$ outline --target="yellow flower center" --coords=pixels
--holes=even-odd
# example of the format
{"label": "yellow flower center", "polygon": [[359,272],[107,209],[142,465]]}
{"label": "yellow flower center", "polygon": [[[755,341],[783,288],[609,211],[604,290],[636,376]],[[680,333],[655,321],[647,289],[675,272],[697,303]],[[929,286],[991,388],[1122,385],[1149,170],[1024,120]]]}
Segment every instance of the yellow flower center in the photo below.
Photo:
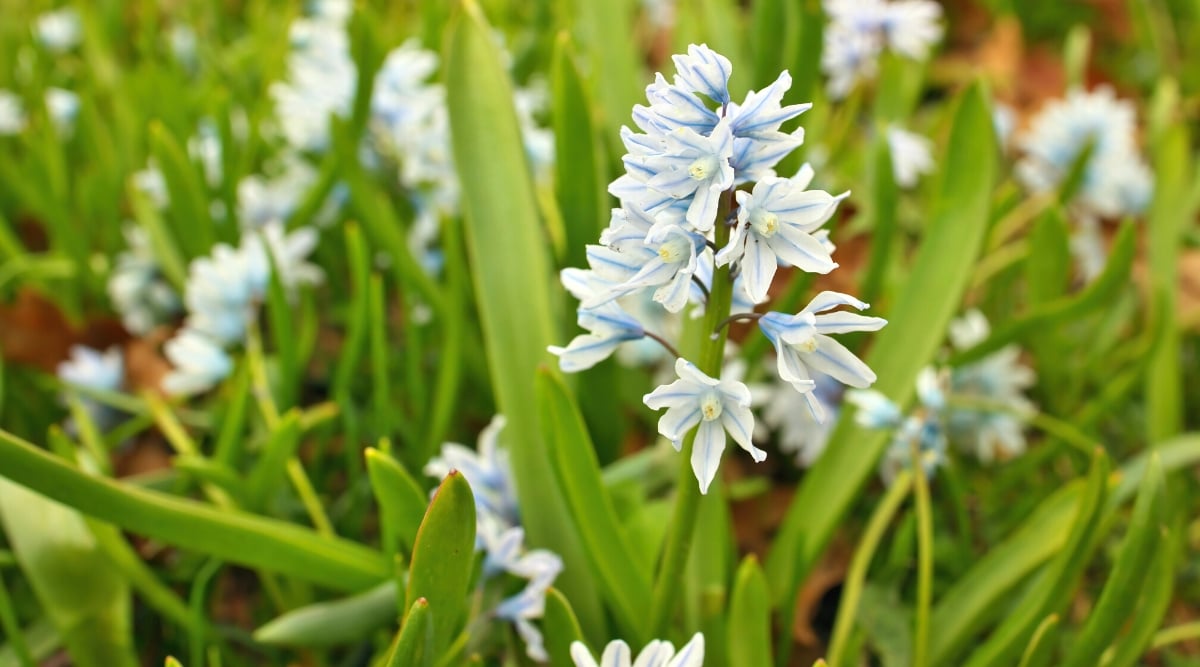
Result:
{"label": "yellow flower center", "polygon": [[752,225],[754,229],[760,236],[768,238],[776,234],[779,228],[779,220],[777,215],[768,211],[756,211],[752,217]]}
{"label": "yellow flower center", "polygon": [[710,156],[707,156],[696,159],[688,168],[688,173],[694,180],[701,181],[709,179],[717,169],[717,164],[715,159]]}
{"label": "yellow flower center", "polygon": [[704,421],[712,421],[718,419],[722,413],[722,405],[719,396],[714,392],[710,392],[703,397],[700,402],[702,415]]}

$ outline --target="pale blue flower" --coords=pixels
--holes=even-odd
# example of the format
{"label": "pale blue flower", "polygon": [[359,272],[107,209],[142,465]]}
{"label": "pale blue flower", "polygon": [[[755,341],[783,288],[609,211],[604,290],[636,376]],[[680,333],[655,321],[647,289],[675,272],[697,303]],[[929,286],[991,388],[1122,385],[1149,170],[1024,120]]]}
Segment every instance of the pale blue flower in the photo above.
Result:
{"label": "pale blue flower", "polygon": [[186,327],[173,338],[164,344],[164,354],[173,367],[163,379],[163,388],[168,394],[176,396],[186,396],[202,393],[214,387],[231,373],[233,364],[221,345],[200,331]]}
{"label": "pale blue flower", "polygon": [[1017,165],[1016,174],[1026,187],[1034,192],[1043,192],[1059,187],[1085,148],[1091,144],[1092,150],[1084,167],[1080,186],[1071,203],[1087,214],[1110,218],[1140,213],[1147,207],[1152,195],[1153,177],[1138,149],[1136,141],[1136,114],[1132,103],[1117,99],[1111,88],[1100,87],[1090,92],[1076,89],[1069,92],[1066,99],[1049,102],[1033,120],[1028,131],[1018,141],[1025,155]]}
{"label": "pale blue flower", "polygon": [[734,184],[734,170],[730,162],[733,152],[733,138],[728,124],[722,120],[707,137],[683,126],[664,135],[664,151],[660,154],[648,156],[627,155],[624,161],[628,170],[639,175],[649,189],[668,195],[676,200],[689,199],[685,221],[703,233],[712,229],[721,194]]}
{"label": "pale blue flower", "polygon": [[133,187],[144,196],[158,209],[165,209],[170,202],[170,196],[166,184],[165,178],[153,158],[149,158],[146,169],[135,172],[131,178]]}
{"label": "pale blue flower", "polygon": [[653,410],[667,409],[658,422],[659,433],[670,440],[676,450],[680,452],[684,436],[694,427],[698,427],[693,446],[691,464],[700,486],[701,493],[705,493],[715,476],[725,447],[726,431],[757,463],[765,459],[766,452],[754,446],[751,439],[754,428],[754,417],[750,409],[751,397],[747,385],[736,381],[712,379],[685,359],[679,358],[674,365],[679,379],[668,385],[661,386],[643,397],[643,402]]}
{"label": "pale blue flower", "polygon": [[755,303],[764,302],[780,261],[808,272],[827,273],[837,267],[825,246],[812,234],[832,216],[839,200],[823,191],[798,189],[790,179],[771,177],[758,181],[751,193],[739,190],[736,194],[738,205],[738,223],[731,234],[729,244],[716,254],[717,265],[739,262],[747,291]]}
{"label": "pale blue flower", "polygon": [[702,667],[704,660],[705,646],[703,634],[697,632],[689,642],[676,652],[671,642],[664,640],[654,640],[647,644],[634,661],[630,647],[622,640],[613,640],[605,648],[598,663],[581,641],[572,642],[570,651],[575,667]]}
{"label": "pale blue flower", "polygon": [[[56,371],[58,377],[69,386],[111,392],[119,391],[125,377],[124,357],[120,347],[112,347],[103,352],[83,345],[72,345],[68,359],[58,364]],[[82,396],[80,401],[94,423],[101,429],[107,428],[114,420],[116,413],[111,407]]]}
{"label": "pale blue flower", "polygon": [[[496,415],[485,429],[480,433],[475,451],[458,443],[444,443],[440,454],[430,459],[424,467],[424,474],[442,479],[452,470],[460,472],[471,487],[475,499],[478,516],[491,516],[501,521],[504,526],[516,526],[520,524],[518,505],[508,458],[508,452],[499,446],[499,435],[507,423],[503,415]],[[483,546],[482,535],[476,545]]]}
{"label": "pale blue flower", "polygon": [[825,374],[846,385],[859,388],[870,386],[876,379],[875,373],[851,352],[831,337],[830,334],[876,331],[886,325],[886,320],[843,311],[827,312],[844,305],[861,310],[868,308],[867,304],[851,296],[831,291],[825,291],[818,294],[805,308],[795,315],[772,312],[763,315],[758,321],[761,329],[776,348],[779,376],[803,393],[811,391],[813,383],[809,368]]}
{"label": "pale blue flower", "polygon": [[678,312],[686,305],[691,289],[691,279],[697,269],[699,256],[705,245],[705,237],[671,222],[656,223],[636,206],[628,206],[624,209],[614,209],[612,221],[600,239],[606,245],[588,245],[587,250],[588,263],[601,276],[614,282],[613,288],[582,300],[581,308],[593,308],[613,299],[650,287],[657,287],[653,298],[671,312]]}
{"label": "pale blue flower", "polygon": [[26,122],[25,112],[20,97],[8,90],[0,89],[0,136],[9,136],[18,134],[24,129]]}
{"label": "pale blue flower", "polygon": [[921,175],[934,172],[935,164],[932,154],[933,143],[927,138],[892,125],[888,128],[886,137],[892,162],[894,181],[902,188],[913,188]]}
{"label": "pale blue flower", "polygon": [[925,368],[917,376],[918,405],[906,416],[890,399],[875,390],[853,389],[846,392],[846,401],[857,407],[855,418],[858,425],[871,429],[894,429],[892,441],[880,464],[880,474],[889,484],[900,470],[912,467],[914,446],[924,473],[928,477],[945,459],[947,437],[944,424],[946,405],[945,385],[948,379],[933,368]]}
{"label": "pale blue flower", "polygon": [[271,84],[269,92],[276,105],[276,117],[284,136],[292,147],[304,151],[320,151],[328,148],[330,116],[347,117],[350,112],[357,83],[357,70],[349,49],[349,41],[343,25],[335,20],[302,18],[293,22],[289,32],[292,48],[288,63],[288,80]]}
{"label": "pale blue flower", "polygon": [[35,33],[39,42],[48,50],[57,53],[62,53],[70,50],[79,44],[82,32],[81,20],[77,11],[68,7],[40,15],[36,20]]}
{"label": "pale blue flower", "polygon": [[844,97],[859,80],[873,78],[877,72],[879,58],[885,48],[914,60],[924,60],[930,49],[942,37],[941,6],[929,0],[825,0],[823,4],[830,21],[825,28],[821,67],[829,78],[829,94],[835,98]]}
{"label": "pale blue flower", "polygon": [[317,179],[317,172],[308,162],[296,155],[290,154],[283,158],[279,167],[279,173],[270,178],[260,175],[248,175],[239,180],[237,188],[238,222],[244,228],[257,228],[273,221],[286,221],[298,207]]}
{"label": "pale blue flower", "polygon": [[705,44],[697,45],[693,44],[688,46],[688,55],[677,54],[671,57],[677,68],[676,85],[689,92],[703,94],[719,104],[726,104],[730,102],[728,83],[732,70],[732,65],[728,59],[712,50]]}
{"label": "pale blue flower", "polygon": [[73,129],[79,110],[80,102],[78,95],[66,89],[52,87],[45,90],[45,102],[47,113],[59,132],[68,133]]}
{"label": "pale blue flower", "polygon": [[[1036,381],[1033,370],[1021,363],[1021,351],[1012,344],[976,362],[955,368],[950,373],[949,387],[952,395],[986,401],[994,407],[975,409],[956,406],[948,412],[947,424],[953,439],[975,455],[983,463],[1012,458],[1023,453],[1027,447],[1023,432],[1025,417],[1036,410],[1024,394]],[[986,339],[990,330],[986,318],[977,310],[971,310],[950,324],[949,330],[951,341],[956,349],[966,349]]]}
{"label": "pale blue flower", "polygon": [[780,132],[781,125],[811,108],[811,103],[782,106],[782,98],[790,88],[792,79],[785,69],[771,85],[761,91],[750,91],[741,104],[732,103],[728,106],[727,114],[734,139],[734,149],[731,163],[737,174],[737,183],[756,180],[773,174],[772,169],[782,159],[803,143],[805,135],[802,126],[789,133]]}
{"label": "pale blue flower", "polygon": [[178,294],[165,277],[147,234],[142,228],[129,223],[123,230],[128,245],[127,249],[119,254],[107,285],[108,294],[127,331],[138,336],[149,334],[155,327],[166,322],[179,312],[182,305]]}

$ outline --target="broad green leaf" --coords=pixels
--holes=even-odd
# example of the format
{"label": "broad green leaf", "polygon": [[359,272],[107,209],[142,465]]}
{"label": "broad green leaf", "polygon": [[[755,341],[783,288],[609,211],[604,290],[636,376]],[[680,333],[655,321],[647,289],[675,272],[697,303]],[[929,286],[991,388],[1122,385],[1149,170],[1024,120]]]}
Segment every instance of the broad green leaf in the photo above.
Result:
{"label": "broad green leaf", "polygon": [[1029,254],[1026,261],[1026,278],[1029,300],[1034,305],[1049,303],[1063,296],[1068,286],[1071,268],[1071,257],[1069,245],[1069,228],[1062,207],[1050,207],[1035,221],[1029,237]]}
{"label": "broad green leaf", "polygon": [[0,480],[0,521],[23,573],[33,589],[42,607],[56,626],[74,664],[84,667],[132,667],[138,664],[134,649],[129,586],[127,581],[102,552],[83,518],[77,511],[6,480]]}
{"label": "broad green leaf", "polygon": [[1150,646],[1155,632],[1159,630],[1172,599],[1175,588],[1175,566],[1181,541],[1184,537],[1184,531],[1177,526],[1160,534],[1158,538],[1159,546],[1155,550],[1146,579],[1146,584],[1129,615],[1132,620],[1123,636],[1116,641],[1110,660],[1107,652],[1103,664],[1107,667],[1132,667]]}
{"label": "broad green leaf", "polygon": [[982,667],[1001,664],[1009,664],[1017,659],[1047,615],[1057,612],[1067,601],[1087,564],[1105,513],[1105,499],[1108,482],[1108,460],[1101,450],[1094,454],[1088,478],[1064,546],[1048,564],[1029,592],[1007,615],[996,630],[970,655],[964,667]]}
{"label": "broad green leaf", "polygon": [[397,635],[386,667],[425,667],[433,664],[437,657],[433,645],[434,615],[426,598],[419,598],[413,602],[405,616],[404,623]]}
{"label": "broad green leaf", "polygon": [[[379,506],[381,529],[385,538],[385,551],[392,553],[398,546],[406,553],[411,553],[418,530],[428,505],[427,495],[402,465],[389,455],[374,448],[367,448],[366,453],[367,467],[372,488]],[[398,545],[393,540],[399,540]]]}
{"label": "broad green leaf", "polygon": [[[887,326],[877,338],[867,361],[880,378],[874,387],[903,406],[914,393],[914,381],[920,369],[932,359],[942,341],[944,329],[958,307],[986,232],[994,167],[995,140],[988,105],[980,83],[966,90],[958,106],[945,159],[942,194],[922,244],[914,259],[905,290],[898,296]],[[768,581],[775,582],[774,601],[789,611],[799,583],[814,563],[873,471],[889,440],[885,432],[870,433],[854,425],[845,411],[824,453],[800,485],[767,560]]]}
{"label": "broad green leaf", "polygon": [[731,667],[762,667],[771,664],[770,642],[771,637],[770,597],[767,581],[754,555],[749,555],[743,561],[736,574],[729,616],[728,637],[729,663]]}
{"label": "broad green leaf", "polygon": [[639,567],[639,560],[627,539],[611,498],[603,484],[601,473],[586,427],[572,398],[559,378],[544,368],[538,372],[537,392],[539,413],[543,416],[543,428],[546,440],[552,446],[555,469],[571,513],[575,519],[593,571],[603,596],[611,605],[625,632],[632,638],[646,639],[644,623],[639,622],[650,602],[650,573]]}
{"label": "broad green leaf", "polygon": [[788,38],[799,32],[799,16],[800,10],[795,3],[785,0],[759,0],[751,4],[751,26],[753,38],[747,41],[753,60],[753,80],[750,86],[757,90],[773,81],[781,71],[791,66],[798,41]]}
{"label": "broad green leaf", "polygon": [[1129,614],[1129,601],[1136,598],[1143,586],[1155,545],[1163,530],[1167,502],[1161,458],[1152,454],[1138,494],[1128,531],[1100,596],[1082,630],[1072,643],[1072,649],[1064,663],[1065,667],[1089,667],[1097,664],[1104,649],[1118,633]]}
{"label": "broad green leaf", "polygon": [[476,515],[474,496],[466,480],[458,471],[451,471],[438,488],[426,512],[416,537],[409,573],[405,606],[411,610],[418,600],[423,598],[437,611],[432,621],[432,656],[442,656],[463,626],[468,602],[468,592],[474,563]]}
{"label": "broad green leaf", "polygon": [[[455,160],[463,188],[462,199],[468,254],[472,262],[479,320],[484,334],[487,361],[500,412],[508,418],[506,433],[523,521],[531,547],[549,547],[563,558],[566,570],[557,582],[590,632],[602,633],[603,626],[595,584],[583,575],[587,560],[565,499],[555,484],[550,450],[540,431],[536,403],[531,400],[537,367],[548,358],[547,346],[558,342],[555,312],[549,291],[553,283],[528,164],[513,106],[512,89],[491,33],[474,1],[464,0],[448,29],[444,62],[449,114]],[[617,3],[579,3],[591,7]]]}
{"label": "broad green leaf", "polygon": [[594,243],[607,223],[609,206],[604,173],[604,161],[602,148],[597,139],[597,129],[592,114],[591,94],[581,76],[569,35],[564,32],[557,37],[551,69],[552,113],[556,155],[563,158],[556,161],[556,196],[566,232],[566,264],[570,266],[585,266],[585,245]]}
{"label": "broad green leaf", "polygon": [[567,599],[555,587],[547,590],[544,614],[541,622],[547,652],[552,665],[569,665],[573,662],[570,656],[570,645],[576,641],[583,641],[583,635],[576,617]]}
{"label": "broad green leaf", "polygon": [[391,575],[391,569],[382,554],[355,542],[320,536],[308,529],[230,509],[223,509],[108,479],[91,476],[5,431],[0,431],[0,459],[5,461],[3,476],[52,499],[127,530],[171,544],[215,556],[223,560],[326,585],[336,590],[361,590],[374,585]]}
{"label": "broad green leaf", "polygon": [[252,635],[255,641],[265,644],[292,647],[321,647],[352,643],[361,640],[374,631],[393,621],[397,614],[396,603],[397,585],[394,580],[388,580],[367,591],[345,598],[312,604],[291,610],[259,627]]}

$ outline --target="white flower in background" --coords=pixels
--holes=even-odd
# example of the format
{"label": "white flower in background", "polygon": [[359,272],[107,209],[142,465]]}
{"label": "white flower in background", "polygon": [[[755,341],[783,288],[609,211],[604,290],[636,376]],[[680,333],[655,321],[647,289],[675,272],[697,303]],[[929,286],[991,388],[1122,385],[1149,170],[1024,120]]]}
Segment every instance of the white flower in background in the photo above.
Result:
{"label": "white flower in background", "polygon": [[[430,459],[424,467],[424,474],[440,479],[445,477],[451,470],[456,470],[463,475],[473,491],[477,509],[477,516],[487,516],[496,518],[504,528],[520,525],[519,511],[507,451],[499,446],[499,435],[507,423],[503,415],[496,415],[479,436],[476,451],[457,443],[444,443],[440,454]],[[477,545],[484,546],[482,535],[488,530],[479,530]]]}
{"label": "white flower in background", "polygon": [[915,186],[920,176],[934,171],[935,163],[932,154],[933,142],[921,135],[907,131],[893,125],[887,129],[887,140],[892,163],[895,182],[902,188],[911,188]]}
{"label": "white flower in background", "polygon": [[127,331],[138,336],[145,335],[177,313],[181,306],[179,295],[165,278],[148,237],[143,229],[129,223],[123,230],[129,248],[118,255],[116,265],[109,278],[107,289],[109,296]]}
{"label": "white flower in background", "polygon": [[259,228],[270,222],[286,221],[293,213],[317,179],[316,170],[302,158],[293,154],[283,156],[279,173],[271,177],[252,175],[244,177],[237,183],[238,223],[245,229]]}
{"label": "white flower in background", "polygon": [[726,432],[758,463],[766,458],[766,452],[754,446],[752,439],[754,428],[754,417],[750,409],[751,398],[749,390],[743,383],[726,379],[712,379],[685,359],[679,358],[674,365],[679,379],[668,385],[661,386],[643,397],[643,402],[652,410],[668,409],[658,421],[659,433],[670,440],[676,451],[681,451],[683,438],[694,427],[699,426],[693,443],[691,464],[703,495],[716,475],[726,442]]}
{"label": "white flower in background", "polygon": [[1049,102],[1033,120],[1028,130],[1019,140],[1019,146],[1025,155],[1016,167],[1016,175],[1030,191],[1043,192],[1059,188],[1085,149],[1090,146],[1091,151],[1083,168],[1082,180],[1072,202],[1085,213],[1106,218],[1142,213],[1151,199],[1153,178],[1137,147],[1135,110],[1132,102],[1118,100],[1110,87],[1100,87],[1090,92],[1076,89],[1069,92],[1065,99]]}
{"label": "white flower in background", "polygon": [[576,667],[699,667],[703,665],[705,649],[704,638],[701,633],[696,633],[689,642],[676,652],[671,642],[664,640],[652,640],[634,660],[629,646],[622,640],[613,640],[605,648],[598,663],[583,643],[578,641],[572,643],[570,650],[571,657]]}
{"label": "white flower in background", "polygon": [[163,378],[163,389],[171,396],[187,396],[202,393],[212,388],[229,375],[233,367],[233,363],[221,345],[202,332],[185,327],[173,338],[165,343],[164,350],[165,358],[172,364],[172,370]]}
{"label": "white flower in background", "polygon": [[[755,394],[755,404],[761,405],[761,421],[775,433],[780,450],[792,454],[799,466],[810,467],[824,451],[838,419],[843,385],[824,373],[809,372],[815,384],[811,391],[803,394],[795,391],[791,384],[779,379],[775,385]],[[824,414],[824,419],[817,420],[816,414]]]}
{"label": "white flower in background", "polygon": [[208,120],[203,120],[199,125],[197,133],[188,139],[187,147],[190,157],[201,164],[207,182],[210,187],[215,188],[220,185],[223,177],[223,149],[218,131],[214,123]]}
{"label": "white flower in background", "polygon": [[38,40],[46,49],[58,53],[69,51],[79,44],[82,30],[80,17],[74,8],[65,8],[40,15],[36,20],[35,29],[35,34]]}
{"label": "white flower in background", "polygon": [[309,0],[305,3],[308,11],[313,17],[330,22],[345,23],[350,17],[353,12],[353,0]]}
{"label": "white flower in background", "polygon": [[1002,102],[996,102],[993,107],[992,116],[993,125],[997,138],[998,145],[1003,149],[1008,147],[1013,138],[1014,133],[1016,129],[1018,120],[1016,110],[1011,106]]}
{"label": "white flower in background", "polygon": [[165,178],[153,158],[149,158],[146,168],[132,174],[132,185],[158,209],[165,209],[171,201]]}
{"label": "white flower in background", "polygon": [[167,38],[170,50],[177,60],[186,67],[194,67],[197,61],[197,36],[194,29],[189,25],[182,23],[175,23],[168,31]]}
{"label": "white flower in background", "polygon": [[941,7],[930,0],[825,0],[824,7],[829,19],[824,34],[821,68],[829,78],[828,88],[830,96],[836,99],[846,96],[858,81],[875,78],[878,70],[878,61],[884,50],[889,49],[904,57],[916,60],[924,60],[932,47],[942,36]]}
{"label": "white flower in background", "polygon": [[901,470],[912,467],[915,446],[924,474],[930,477],[936,468],[945,462],[946,442],[946,430],[944,424],[946,405],[946,377],[928,366],[918,374],[916,383],[918,403],[906,417],[897,405],[878,391],[866,389],[851,389],[846,392],[846,402],[856,406],[855,420],[860,426],[870,429],[893,429],[892,443],[880,463],[880,473],[885,482],[890,483]]}
{"label": "white flower in background", "polygon": [[640,3],[651,26],[658,29],[666,29],[671,27],[675,24],[676,4],[676,0],[640,0]]}
{"label": "white flower in background", "polygon": [[274,82],[269,88],[276,105],[276,119],[285,138],[293,148],[303,151],[318,151],[327,149],[330,117],[334,115],[345,117],[349,115],[357,80],[357,71],[349,49],[349,41],[344,27],[338,20],[317,18],[298,18],[289,28],[292,51],[289,57],[287,82]]}
{"label": "white flower in background", "polygon": [[[125,370],[122,350],[118,347],[112,347],[103,352],[83,345],[72,345],[68,359],[59,363],[56,370],[58,378],[69,386],[111,392],[119,391],[124,381]],[[102,429],[111,425],[117,413],[110,407],[84,396],[80,396],[80,401],[95,425]]]}
{"label": "white flower in background", "polygon": [[[1035,410],[1024,394],[1036,381],[1035,373],[1020,361],[1020,349],[1011,344],[976,362],[953,369],[950,375],[949,390],[952,396],[986,401],[990,406],[975,409],[957,405],[948,411],[947,424],[952,439],[974,454],[983,463],[1012,458],[1023,453],[1027,447],[1023,433],[1025,417]],[[987,320],[978,310],[972,310],[950,324],[949,334],[952,343],[957,350],[964,350],[986,339],[990,330]]]}
{"label": "white flower in background", "polygon": [[18,134],[24,129],[26,121],[23,105],[20,98],[9,90],[0,89],[0,136],[9,136]]}
{"label": "white flower in background", "polygon": [[65,89],[52,87],[45,90],[45,103],[48,115],[58,130],[63,133],[70,132],[73,128],[78,114],[80,102],[78,95],[71,91]]}

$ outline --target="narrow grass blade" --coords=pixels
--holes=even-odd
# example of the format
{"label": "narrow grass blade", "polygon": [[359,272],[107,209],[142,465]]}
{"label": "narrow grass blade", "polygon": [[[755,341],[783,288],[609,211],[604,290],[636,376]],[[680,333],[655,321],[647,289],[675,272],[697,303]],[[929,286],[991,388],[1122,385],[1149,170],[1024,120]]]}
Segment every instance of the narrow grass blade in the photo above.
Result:
{"label": "narrow grass blade", "polygon": [[418,530],[428,505],[428,497],[404,467],[389,455],[374,448],[367,448],[366,453],[367,468],[373,490],[380,509],[381,530],[384,536],[385,552],[392,553],[398,548],[407,554],[411,553]]}
{"label": "narrow grass blade", "polygon": [[1039,625],[1023,654],[1018,667],[1047,667],[1053,658],[1060,621],[1058,614],[1051,614]]}
{"label": "narrow grass blade", "polygon": [[1081,632],[1075,638],[1063,667],[1090,667],[1097,664],[1105,647],[1111,643],[1128,617],[1130,600],[1135,598],[1143,586],[1155,545],[1163,530],[1167,502],[1161,457],[1152,454],[1138,494],[1129,528],[1101,594]]}
{"label": "narrow grass blade", "polygon": [[570,656],[570,645],[576,641],[583,641],[583,636],[577,619],[567,599],[557,589],[551,588],[547,591],[542,624],[545,646],[552,665],[569,665],[573,662]]}
{"label": "narrow grass blade", "polygon": [[418,598],[409,609],[402,627],[395,639],[391,653],[386,663],[386,667],[426,667],[433,664],[436,655],[432,648],[433,636],[434,618],[428,602],[425,598]]}
{"label": "narrow grass blade", "polygon": [[362,590],[391,576],[391,569],[381,553],[347,540],[320,537],[312,531],[290,524],[196,502],[86,474],[5,431],[0,431],[0,459],[5,461],[3,476],[28,488],[99,519],[139,534],[236,563],[293,576],[338,590]]}

